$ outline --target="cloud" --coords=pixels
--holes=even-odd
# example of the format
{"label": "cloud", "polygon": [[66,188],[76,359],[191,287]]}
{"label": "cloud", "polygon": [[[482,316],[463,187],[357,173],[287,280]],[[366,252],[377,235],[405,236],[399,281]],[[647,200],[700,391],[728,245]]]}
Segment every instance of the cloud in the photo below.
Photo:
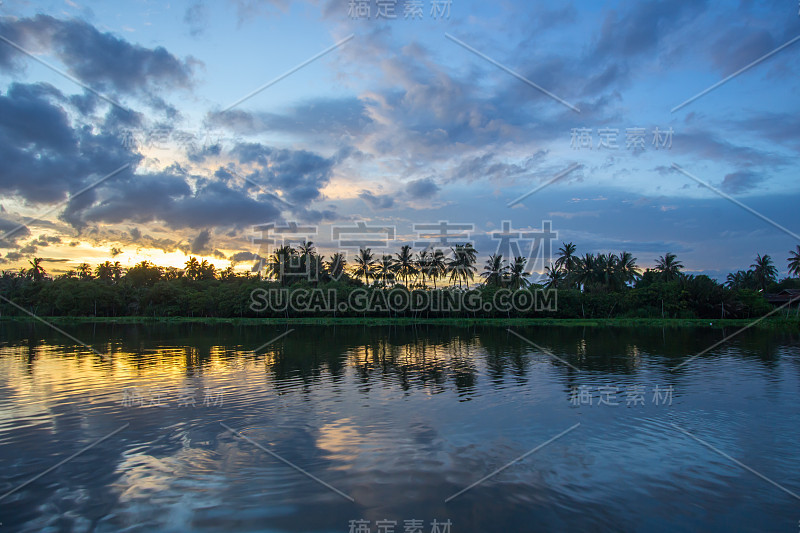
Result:
{"label": "cloud", "polygon": [[[111,89],[123,94],[147,93],[152,89],[188,88],[191,84],[194,59],[180,60],[162,47],[148,48],[133,44],[110,33],[102,33],[89,23],[78,19],[60,20],[47,15],[40,14],[33,17],[17,19],[6,17],[0,20],[0,34],[28,49],[35,51],[47,51],[58,57],[66,66],[69,73],[88,85],[100,90]],[[2,46],[0,50],[0,67],[14,68],[29,58],[9,46]]]}
{"label": "cloud", "polygon": [[764,175],[750,171],[738,171],[736,172],[730,173],[725,176],[721,185],[722,190],[734,194],[748,191],[754,189],[760,182],[764,181]]}
{"label": "cloud", "polygon": [[189,28],[190,35],[197,37],[203,33],[207,22],[207,6],[202,0],[195,0],[189,4],[189,5],[185,11],[183,21]]}
{"label": "cloud", "polygon": [[406,187],[406,191],[411,198],[418,199],[429,198],[435,196],[441,188],[430,178],[422,178],[420,179],[414,180],[408,183]]}
{"label": "cloud", "polygon": [[26,84],[12,83],[4,95],[0,94],[0,162],[0,193],[7,195],[18,195],[28,201],[51,203],[64,199],[68,192],[75,192],[126,164],[137,165],[142,157],[124,146],[117,125],[118,116],[113,109],[102,119],[94,123],[93,127],[70,118],[71,103],[55,88],[47,84]]}
{"label": "cloud", "polygon": [[198,234],[196,238],[192,241],[191,246],[191,253],[196,254],[202,254],[210,251],[209,245],[211,236],[209,229],[205,229]]}
{"label": "cloud", "polygon": [[382,195],[375,194],[367,190],[363,190],[359,193],[358,197],[365,201],[371,208],[377,210],[384,209],[388,209],[394,206],[395,202],[394,197],[388,194]]}

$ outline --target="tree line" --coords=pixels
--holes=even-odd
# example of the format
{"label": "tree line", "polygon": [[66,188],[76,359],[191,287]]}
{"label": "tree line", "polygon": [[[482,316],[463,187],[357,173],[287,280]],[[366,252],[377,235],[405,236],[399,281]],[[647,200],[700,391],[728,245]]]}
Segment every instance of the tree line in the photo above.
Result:
{"label": "tree line", "polygon": [[[762,294],[788,288],[800,288],[800,245],[787,258],[790,277],[779,281],[773,259],[767,255],[757,255],[750,268],[730,274],[724,285],[704,275],[688,275],[675,254],[669,252],[657,259],[655,267],[642,270],[629,252],[579,255],[575,243],[563,243],[553,263],[545,268],[544,278],[532,283],[523,256],[506,259],[500,254],[490,255],[478,272],[478,251],[470,244],[456,244],[446,254],[442,249],[414,251],[404,244],[396,254],[375,255],[370,248],[361,249],[350,265],[341,252],[326,258],[317,252],[312,242],[278,248],[260,264],[257,273],[235,271],[232,266],[220,270],[208,261],[190,257],[183,268],[158,266],[146,260],[126,269],[118,262],[106,261],[93,267],[85,263],[64,274],[49,276],[38,257],[31,260],[28,268],[1,273],[0,290],[6,299],[37,315],[241,317],[279,316],[283,314],[257,313],[250,308],[252,291],[265,287],[279,287],[289,290],[312,287],[338,291],[343,302],[353,289],[367,287],[370,291],[403,290],[463,291],[470,287],[489,297],[500,289],[515,291],[558,289],[558,305],[555,311],[510,312],[499,315],[580,318],[633,317],[716,318],[744,318],[763,315],[772,309]],[[22,314],[18,308],[3,299],[0,310],[4,316]],[[496,311],[486,311],[476,316],[498,316]],[[338,316],[350,316],[346,308]],[[424,316],[440,316],[429,312]]]}

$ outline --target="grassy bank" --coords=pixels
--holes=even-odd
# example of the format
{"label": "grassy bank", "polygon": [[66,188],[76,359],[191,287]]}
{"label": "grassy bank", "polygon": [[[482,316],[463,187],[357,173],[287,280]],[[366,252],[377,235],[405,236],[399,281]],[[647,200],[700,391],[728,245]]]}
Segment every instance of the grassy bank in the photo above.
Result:
{"label": "grassy bank", "polygon": [[[119,317],[41,317],[49,322],[61,325],[94,323],[101,324],[185,324],[192,323],[212,325],[240,325],[255,326],[259,325],[380,326],[398,326],[431,325],[457,327],[482,326],[511,327],[539,326],[560,327],[699,327],[709,328],[742,327],[752,324],[755,319],[727,319],[723,320],[691,319],[614,318],[608,319],[567,319],[513,318],[509,319],[497,318],[428,318],[353,317],[349,318],[317,317],[301,318],[219,318],[197,317],[163,317],[159,318],[135,316]],[[772,329],[800,330],[800,319],[793,317],[770,317],[759,322],[752,327]],[[23,316],[0,316],[0,322],[38,322],[35,318]]]}

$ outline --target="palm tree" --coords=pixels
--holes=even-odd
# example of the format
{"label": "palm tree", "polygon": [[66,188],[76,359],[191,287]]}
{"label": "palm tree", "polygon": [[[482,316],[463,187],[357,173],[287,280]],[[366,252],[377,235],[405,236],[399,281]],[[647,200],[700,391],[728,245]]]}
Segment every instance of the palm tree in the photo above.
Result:
{"label": "palm tree", "polygon": [[312,241],[305,241],[299,247],[298,251],[301,256],[307,256],[314,255],[315,251],[315,247]]}
{"label": "palm tree", "polygon": [[366,285],[368,283],[368,279],[372,276],[375,263],[374,256],[370,248],[363,249],[360,249],[359,254],[355,259],[356,269],[355,267],[354,274],[358,277],[363,276]]}
{"label": "palm tree", "polygon": [[375,279],[381,279],[381,287],[386,287],[389,281],[394,281],[394,274],[396,270],[395,262],[391,255],[382,255],[375,268],[374,275]]}
{"label": "palm tree", "polygon": [[744,271],[740,270],[736,272],[728,274],[726,280],[729,289],[737,290],[748,289],[752,290],[757,288],[757,283],[756,283],[753,270]]}
{"label": "palm tree", "polygon": [[435,249],[430,256],[426,272],[428,277],[433,280],[434,288],[436,290],[436,280],[444,275],[447,269],[447,261],[443,251],[440,249]]}
{"label": "palm tree", "polygon": [[559,255],[554,264],[555,267],[563,269],[568,273],[572,272],[579,266],[580,258],[575,255],[576,247],[572,242],[568,243],[561,243],[564,245],[558,250]]}
{"label": "palm tree", "polygon": [[788,263],[789,273],[790,275],[794,274],[796,276],[800,277],[800,245],[798,245],[795,251],[790,251],[790,257],[787,259]]}
{"label": "palm tree", "polygon": [[447,264],[447,270],[450,274],[450,278],[453,283],[457,280],[460,288],[463,282],[468,282],[472,280],[476,269],[474,265],[476,258],[476,251],[469,242],[465,245],[456,244],[451,250],[454,254]]}
{"label": "palm tree", "polygon": [[557,289],[561,283],[562,284],[566,277],[566,271],[554,263],[553,265],[545,267],[547,281],[546,288]]}
{"label": "palm tree", "polygon": [[590,253],[586,253],[584,257],[578,259],[578,265],[575,272],[577,283],[585,288],[588,285],[597,282],[599,277],[597,272],[598,268],[597,261],[594,255]]}
{"label": "palm tree", "polygon": [[489,257],[484,267],[484,271],[479,275],[485,278],[485,285],[490,286],[500,286],[502,283],[504,278],[507,274],[508,266],[503,263],[503,259],[501,254],[494,254]]}
{"label": "palm tree", "polygon": [[198,272],[198,279],[205,280],[210,280],[215,279],[216,275],[216,266],[204,259],[200,264]]}
{"label": "palm tree", "polygon": [[45,269],[41,266],[42,258],[34,258],[29,261],[31,268],[27,270],[26,275],[30,278],[35,282],[41,281],[45,278],[46,274]]}
{"label": "palm tree", "polygon": [[92,268],[88,263],[82,263],[78,265],[77,271],[79,279],[85,280],[89,280],[93,279]]}
{"label": "palm tree", "polygon": [[122,275],[122,269],[121,265],[119,261],[115,261],[111,267],[111,272],[113,279],[115,283],[119,282],[120,279]]}
{"label": "palm tree", "polygon": [[431,258],[431,254],[428,249],[424,249],[417,253],[417,257],[415,263],[417,269],[422,279],[422,287],[426,289],[426,284],[425,279],[429,269],[429,265]]}
{"label": "palm tree", "polygon": [[527,258],[523,257],[515,257],[513,262],[508,269],[508,278],[507,283],[508,287],[515,291],[527,287],[530,283],[527,276],[525,269]]}
{"label": "palm tree", "polygon": [[618,257],[617,262],[617,266],[619,281],[623,284],[633,283],[641,277],[640,270],[636,263],[636,259],[631,253],[623,251]]}
{"label": "palm tree", "polygon": [[775,283],[777,276],[777,270],[772,261],[771,257],[766,254],[763,256],[757,254],[757,256],[754,264],[750,265],[753,270],[756,283],[759,288],[764,291],[770,283]]}
{"label": "palm tree", "polygon": [[338,280],[342,275],[345,271],[346,266],[346,262],[344,254],[337,252],[332,255],[330,261],[326,267],[328,274],[333,280]]}
{"label": "palm tree", "polygon": [[667,281],[671,281],[678,278],[681,274],[680,270],[683,268],[683,264],[677,260],[677,256],[672,253],[668,252],[663,256],[658,258],[654,269],[661,272],[662,278]]}
{"label": "palm tree", "polygon": [[418,272],[414,260],[410,245],[403,245],[394,260],[394,270],[404,279],[404,285],[407,285],[407,279],[409,275],[414,275]]}
{"label": "palm tree", "polygon": [[198,276],[200,271],[200,264],[195,257],[191,257],[185,264],[185,276],[189,279],[195,280]]}
{"label": "palm tree", "polygon": [[266,267],[267,274],[279,281],[285,286],[288,282],[288,275],[291,274],[291,266],[292,258],[297,256],[297,251],[289,245],[283,245],[275,250],[269,259],[269,262]]}
{"label": "palm tree", "polygon": [[102,281],[109,282],[113,279],[113,267],[110,261],[106,261],[97,266],[95,272],[98,279]]}

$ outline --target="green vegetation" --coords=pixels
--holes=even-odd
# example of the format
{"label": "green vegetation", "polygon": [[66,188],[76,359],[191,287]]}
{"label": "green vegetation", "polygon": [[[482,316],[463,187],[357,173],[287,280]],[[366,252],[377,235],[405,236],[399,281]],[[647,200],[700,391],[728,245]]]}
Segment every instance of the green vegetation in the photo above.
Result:
{"label": "green vegetation", "polygon": [[[631,253],[577,255],[574,243],[564,243],[555,262],[547,268],[544,284],[530,283],[525,273],[525,258],[517,257],[508,262],[499,255],[489,256],[475,286],[477,252],[470,244],[455,245],[447,256],[440,250],[415,253],[406,245],[395,255],[376,258],[370,249],[360,250],[351,269],[341,253],[327,259],[316,253],[310,241],[297,249],[285,246],[276,250],[264,263],[264,274],[236,273],[232,267],[217,271],[213,264],[190,257],[183,269],[156,266],[146,260],[126,270],[118,263],[105,262],[93,268],[84,263],[76,270],[54,277],[48,275],[37,257],[30,262],[30,268],[0,275],[0,317],[20,316],[24,314],[16,305],[39,316],[112,318],[125,317],[217,319],[230,318],[285,321],[351,320],[360,324],[406,320],[448,319],[453,321],[534,319],[549,320],[579,319],[594,324],[606,319],[705,319],[748,319],[765,315],[774,308],[762,295],[786,289],[800,289],[800,278],[778,279],[771,257],[758,255],[750,270],[731,274],[724,285],[706,276],[685,275],[682,264],[671,252],[658,259],[655,268],[641,271]],[[469,286],[485,302],[494,302],[502,291],[514,295],[558,288],[555,308],[447,310],[442,312],[431,306],[401,311],[385,309],[357,310],[350,303],[355,290],[367,294],[369,302],[392,291],[449,297],[464,294]],[[284,288],[289,296],[299,290],[318,289],[335,295],[335,310],[289,310],[272,307],[262,312],[254,305],[253,292]],[[790,272],[800,276],[800,246],[788,259]],[[779,315],[789,317],[788,309]]]}

